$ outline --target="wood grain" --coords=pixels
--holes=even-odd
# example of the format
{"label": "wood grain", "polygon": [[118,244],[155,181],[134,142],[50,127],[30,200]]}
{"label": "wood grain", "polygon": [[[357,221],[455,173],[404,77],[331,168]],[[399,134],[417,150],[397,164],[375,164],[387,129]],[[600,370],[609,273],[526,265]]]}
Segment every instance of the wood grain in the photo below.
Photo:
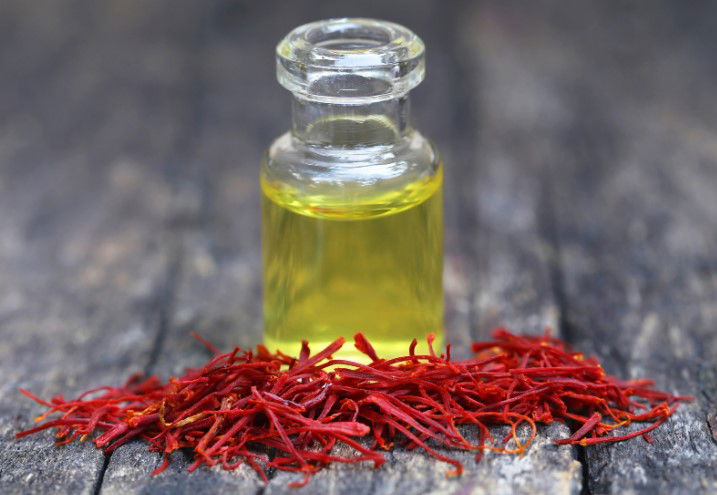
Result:
{"label": "wood grain", "polygon": [[[586,76],[593,57],[576,59],[574,70],[579,75],[568,98],[574,110],[566,137],[564,159],[552,169],[563,176],[561,189],[552,188],[556,240],[560,247],[559,269],[568,333],[576,343],[603,356],[606,366],[631,379],[654,377],[657,386],[677,393],[694,395],[697,400],[681,408],[674,419],[654,434],[654,445],[637,442],[585,450],[590,489],[596,493],[655,492],[696,493],[717,491],[717,445],[710,437],[706,415],[715,408],[715,366],[717,355],[715,300],[717,296],[717,198],[712,191],[717,190],[716,152],[703,136],[715,133],[715,106],[711,99],[701,99],[698,78],[706,76],[706,67],[687,54],[703,43],[714,43],[716,38],[694,37],[694,33],[704,33],[703,21],[695,17],[677,30],[673,22],[654,13],[646,19],[649,28],[643,31],[623,26],[623,36],[633,36],[636,45],[644,48],[644,60],[638,67],[633,60],[608,57],[619,49],[611,45],[604,55],[603,69],[623,78],[593,80]],[[630,80],[639,90],[637,96],[620,79]]]}
{"label": "wood grain", "polygon": [[[544,139],[543,150],[522,157],[539,169],[545,192],[543,235],[551,247],[554,290],[561,314],[561,335],[585,350],[600,356],[610,372],[633,379],[654,377],[657,386],[675,393],[696,395],[696,401],[683,407],[673,420],[655,434],[655,445],[637,442],[578,450],[585,470],[585,490],[591,493],[661,492],[678,493],[712,492],[717,489],[715,470],[717,447],[710,437],[706,417],[715,408],[715,364],[717,357],[715,334],[715,248],[717,244],[717,197],[710,193],[717,187],[716,155],[706,137],[714,131],[714,104],[706,98],[695,108],[695,98],[701,91],[699,76],[707,68],[686,53],[713,44],[699,18],[688,18],[689,27],[676,25],[664,5],[644,16],[639,26],[621,22],[610,30],[594,28],[612,23],[612,11],[592,7],[579,16],[573,11],[526,10],[524,19],[512,17],[510,11],[490,11],[486,29],[496,31],[501,38],[498,72],[505,76],[501,87],[510,89],[511,81],[520,81],[511,93],[525,99],[516,118],[523,125],[533,119],[548,133],[533,132],[529,140],[535,144]],[[631,49],[613,38],[631,41]],[[521,156],[514,146],[510,154]],[[561,54],[551,60],[547,54]],[[557,19],[551,26],[547,17]]]}
{"label": "wood grain", "polygon": [[[62,1],[37,9],[15,0],[0,3],[0,332],[0,490],[4,493],[397,493],[705,493],[717,491],[717,448],[706,418],[717,411],[717,345],[714,302],[717,291],[717,149],[714,145],[717,113],[709,82],[715,78],[713,6],[705,3],[682,9],[663,1],[641,10],[613,2],[558,4],[554,2],[489,3],[420,1],[372,2],[219,2]],[[421,454],[396,450],[379,471],[366,466],[335,466],[319,474],[305,490],[288,490],[292,474],[273,474],[267,486],[247,467],[233,472],[205,468],[186,474],[191,458],[178,452],[165,474],[149,476],[160,460],[138,441],[124,446],[106,459],[89,444],[54,449],[50,434],[15,442],[12,436],[40,410],[16,394],[19,385],[45,396],[116,382],[137,369],[167,377],[206,360],[207,352],[187,336],[193,329],[222,347],[255,345],[261,339],[258,168],[263,148],[288,125],[289,96],[274,81],[273,44],[292,27],[312,19],[344,15],[381,16],[416,29],[428,45],[428,77],[412,97],[416,125],[437,142],[446,162],[446,277],[448,333],[456,351],[465,356],[469,340],[486,337],[493,326],[504,324],[515,331],[542,333],[544,326],[605,361],[608,371],[626,378],[655,377],[658,387],[698,397],[655,434],[654,446],[638,441],[602,448],[557,447],[551,440],[568,434],[565,426],[544,428],[525,458],[490,455],[477,465],[468,454],[445,452],[465,462],[466,474],[459,479],[444,477],[447,466]]]}
{"label": "wood grain", "polygon": [[163,169],[182,137],[185,118],[183,73],[176,55],[192,24],[174,25],[166,33],[153,28],[151,20],[122,10],[126,3],[93,8],[70,3],[34,13],[24,3],[3,3],[3,19],[11,26],[4,34],[15,42],[3,44],[1,89],[3,112],[0,171],[0,320],[2,324],[0,418],[0,490],[4,493],[93,493],[99,489],[106,459],[90,442],[54,449],[50,433],[15,442],[13,434],[32,425],[31,419],[42,411],[16,391],[20,385],[44,397],[61,393],[68,398],[87,388],[120,382],[126,374],[148,368],[155,359],[157,335],[164,319],[173,278],[175,195]]}

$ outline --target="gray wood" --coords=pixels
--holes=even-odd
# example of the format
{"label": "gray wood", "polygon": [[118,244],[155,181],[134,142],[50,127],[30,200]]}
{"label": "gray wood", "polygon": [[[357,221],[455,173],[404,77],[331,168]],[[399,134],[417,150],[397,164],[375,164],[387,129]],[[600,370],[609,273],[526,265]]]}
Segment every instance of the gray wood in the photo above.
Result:
{"label": "gray wood", "polygon": [[[706,418],[715,407],[715,364],[717,357],[715,334],[715,249],[717,245],[717,172],[714,149],[705,138],[716,124],[714,102],[707,98],[698,79],[709,73],[699,57],[685,56],[714,45],[714,36],[705,38],[708,13],[691,19],[677,31],[665,6],[642,14],[641,28],[620,22],[612,30],[589,31],[593,25],[613,24],[613,11],[582,5],[583,15],[561,7],[559,12],[529,10],[516,19],[511,12],[492,17],[494,29],[502,31],[503,67],[513,58],[521,73],[506,73],[504,83],[518,79],[526,95],[540,98],[543,104],[524,100],[519,119],[522,123],[534,117],[548,129],[552,141],[545,152],[526,159],[539,169],[546,190],[544,234],[554,249],[555,292],[560,306],[562,334],[581,348],[600,356],[609,371],[632,379],[654,377],[657,386],[675,393],[696,395],[697,401],[684,406],[670,422],[654,433],[655,445],[638,442],[582,449],[578,453],[586,471],[586,490],[591,493],[714,493],[717,489],[717,445],[711,440]],[[571,25],[555,24],[522,37],[514,36],[528,17],[536,25],[548,24],[548,18],[563,16]],[[561,53],[561,58],[550,63],[545,53]]]}
{"label": "gray wood", "polygon": [[[674,9],[666,1],[644,11],[608,3],[567,5],[550,2],[493,3],[410,1],[358,5],[354,2],[153,2],[47,2],[43,10],[16,0],[0,3],[0,245],[0,388],[0,491],[5,492],[208,493],[529,493],[716,492],[717,447],[706,418],[717,411],[717,340],[714,336],[717,215],[715,151],[711,137],[717,124],[708,82],[716,70],[711,56],[717,39],[709,24],[714,6]],[[304,491],[286,488],[295,476],[278,472],[266,487],[250,469],[184,471],[191,460],[180,451],[164,474],[149,476],[161,459],[140,442],[128,443],[106,459],[88,443],[54,450],[50,434],[17,442],[11,437],[40,410],[14,392],[21,384],[44,396],[116,382],[138,368],[165,377],[202,363],[209,354],[187,335],[193,329],[222,347],[255,345],[261,338],[259,228],[257,174],[261,151],[288,124],[289,98],[274,80],[273,45],[288,29],[308,20],[339,15],[381,16],[412,26],[427,42],[429,77],[413,96],[416,125],[440,144],[446,163],[446,279],[448,332],[456,354],[466,356],[467,344],[501,323],[518,332],[541,332],[545,326],[604,360],[609,371],[624,377],[655,376],[658,387],[699,396],[656,434],[652,447],[640,441],[602,448],[557,447],[551,441],[568,433],[566,426],[545,427],[523,459],[490,454],[478,465],[465,453],[445,452],[465,462],[463,478],[445,478],[448,466],[422,454],[397,449],[379,471],[366,466],[335,466],[321,472]]]}
{"label": "gray wood", "polygon": [[[676,393],[695,395],[698,400],[681,408],[675,419],[654,434],[655,445],[638,442],[586,450],[591,490],[597,493],[636,491],[692,494],[717,491],[717,445],[710,437],[706,415],[717,407],[716,382],[717,344],[715,340],[717,284],[715,258],[717,247],[717,154],[691,137],[714,128],[714,109],[708,100],[700,111],[681,109],[690,97],[688,87],[672,87],[660,75],[665,63],[657,61],[646,70],[653,75],[641,81],[646,91],[664,87],[660,99],[664,109],[656,110],[650,101],[640,103],[621,93],[619,85],[601,94],[588,82],[575,93],[573,107],[583,109],[574,121],[567,155],[555,172],[566,174],[565,186],[553,198],[561,258],[559,262],[569,333],[578,344],[602,355],[609,368],[631,378],[654,377],[658,386]],[[668,58],[685,47],[658,45],[663,56]],[[589,191],[577,192],[586,179],[593,183]],[[660,33],[650,33],[650,39],[659,44]],[[629,75],[639,78],[628,66],[623,68]],[[585,171],[586,163],[595,164],[591,171]],[[679,70],[696,71],[689,64]]]}
{"label": "gray wood", "polygon": [[5,493],[96,493],[104,470],[104,456],[89,442],[55,449],[51,433],[14,441],[15,432],[34,426],[31,419],[43,410],[16,392],[20,385],[45,398],[62,392],[68,398],[90,387],[117,383],[128,374],[146,368],[156,357],[155,341],[167,305],[167,286],[172,279],[172,220],[175,210],[173,193],[162,169],[181,139],[185,108],[180,104],[184,83],[177,46],[192,24],[172,23],[172,32],[160,32],[151,20],[161,12],[146,12],[146,17],[135,18],[127,2],[107,3],[100,7],[59,2],[37,10],[23,2],[2,2],[3,35],[14,42],[2,44],[0,102],[3,112],[0,176],[0,320],[2,340],[0,347],[0,492]]}

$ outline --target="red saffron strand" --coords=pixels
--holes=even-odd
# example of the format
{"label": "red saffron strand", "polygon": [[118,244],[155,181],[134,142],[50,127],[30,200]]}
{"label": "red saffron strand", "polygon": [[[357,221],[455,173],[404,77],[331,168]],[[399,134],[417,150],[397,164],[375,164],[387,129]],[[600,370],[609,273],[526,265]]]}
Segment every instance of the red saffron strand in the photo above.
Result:
{"label": "red saffron strand", "polygon": [[578,441],[592,431],[599,423],[603,419],[600,413],[596,412],[586,421],[585,421],[581,427],[568,438],[555,441],[556,444],[567,444]]}
{"label": "red saffron strand", "polygon": [[[362,333],[355,336],[353,345],[370,359],[370,365],[330,358],[345,344],[341,338],[314,355],[305,341],[297,358],[259,346],[254,352],[236,348],[223,354],[208,341],[192,332],[192,336],[214,354],[202,368],[191,369],[163,384],[155,375],[145,379],[139,374],[132,375],[122,387],[96,387],[67,402],[60,394],[47,401],[21,388],[20,392],[46,409],[38,426],[16,434],[18,439],[53,427],[60,445],[96,434],[95,446],[109,453],[129,441],[145,440],[151,451],[161,453],[162,461],[153,474],[159,474],[169,466],[169,453],[184,447],[195,453],[190,472],[204,465],[233,470],[246,462],[267,483],[266,470],[279,470],[303,475],[289,486],[304,486],[313,474],[333,463],[372,463],[376,469],[386,460],[376,449],[390,450],[398,445],[419,449],[455,468],[446,475],[461,475],[464,465],[437,451],[438,447],[475,451],[478,462],[486,451],[523,455],[537,434],[537,423],[561,422],[580,425],[569,438],[555,440],[557,444],[586,446],[624,441],[640,436],[648,443],[654,442],[650,433],[661,425],[676,411],[679,402],[694,399],[656,391],[649,380],[621,381],[606,374],[597,359],[574,352],[569,345],[551,336],[519,336],[499,327],[490,341],[473,343],[474,359],[452,361],[449,347],[439,357],[432,347],[434,336],[428,337],[428,355],[416,355],[416,339],[411,342],[406,356],[383,360]],[[462,424],[477,427],[477,443],[470,443],[457,428]],[[510,428],[501,445],[490,433],[490,425],[504,425]],[[633,423],[651,423],[644,428],[618,436],[613,433]],[[341,444],[355,451],[353,456],[337,455],[333,447]],[[356,440],[370,435],[370,448]]]}
{"label": "red saffron strand", "polygon": [[215,354],[220,354],[218,349],[210,342],[195,332],[190,332],[190,336],[199,342],[207,348],[212,354],[217,355]]}

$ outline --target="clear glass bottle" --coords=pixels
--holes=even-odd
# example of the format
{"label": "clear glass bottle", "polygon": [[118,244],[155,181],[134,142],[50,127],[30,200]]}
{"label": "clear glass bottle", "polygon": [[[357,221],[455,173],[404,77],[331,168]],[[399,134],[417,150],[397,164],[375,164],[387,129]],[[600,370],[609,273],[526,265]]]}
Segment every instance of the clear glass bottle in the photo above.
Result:
{"label": "clear glass bottle", "polygon": [[315,352],[341,335],[348,341],[339,356],[364,360],[351,343],[354,333],[363,332],[382,356],[405,355],[412,338],[419,339],[418,353],[426,350],[426,335],[436,333],[436,347],[443,344],[443,254],[442,165],[435,147],[410,125],[408,92],[424,78],[424,44],[413,32],[395,23],[366,19],[333,19],[302,25],[287,35],[277,47],[277,80],[293,94],[292,129],[271,143],[261,166],[264,317],[264,341],[271,348],[296,355],[304,338]]}

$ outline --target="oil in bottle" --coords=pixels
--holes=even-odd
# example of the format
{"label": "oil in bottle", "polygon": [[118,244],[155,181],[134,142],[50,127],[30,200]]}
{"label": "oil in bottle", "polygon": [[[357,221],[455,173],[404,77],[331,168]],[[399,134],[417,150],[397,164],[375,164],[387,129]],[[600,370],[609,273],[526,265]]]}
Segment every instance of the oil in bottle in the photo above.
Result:
{"label": "oil in bottle", "polygon": [[440,346],[442,339],[443,296],[442,289],[442,174],[440,170],[433,177],[407,186],[410,191],[397,191],[394,197],[374,198],[338,208],[317,198],[305,198],[306,203],[289,202],[267,180],[262,180],[265,344],[296,356],[302,339],[309,341],[316,352],[339,336],[344,336],[348,341],[340,355],[354,359],[363,359],[352,346],[351,338],[357,332],[363,332],[380,355],[393,356],[405,354],[412,338],[422,338],[418,349],[425,351],[425,336],[432,332],[439,337],[436,345]]}

